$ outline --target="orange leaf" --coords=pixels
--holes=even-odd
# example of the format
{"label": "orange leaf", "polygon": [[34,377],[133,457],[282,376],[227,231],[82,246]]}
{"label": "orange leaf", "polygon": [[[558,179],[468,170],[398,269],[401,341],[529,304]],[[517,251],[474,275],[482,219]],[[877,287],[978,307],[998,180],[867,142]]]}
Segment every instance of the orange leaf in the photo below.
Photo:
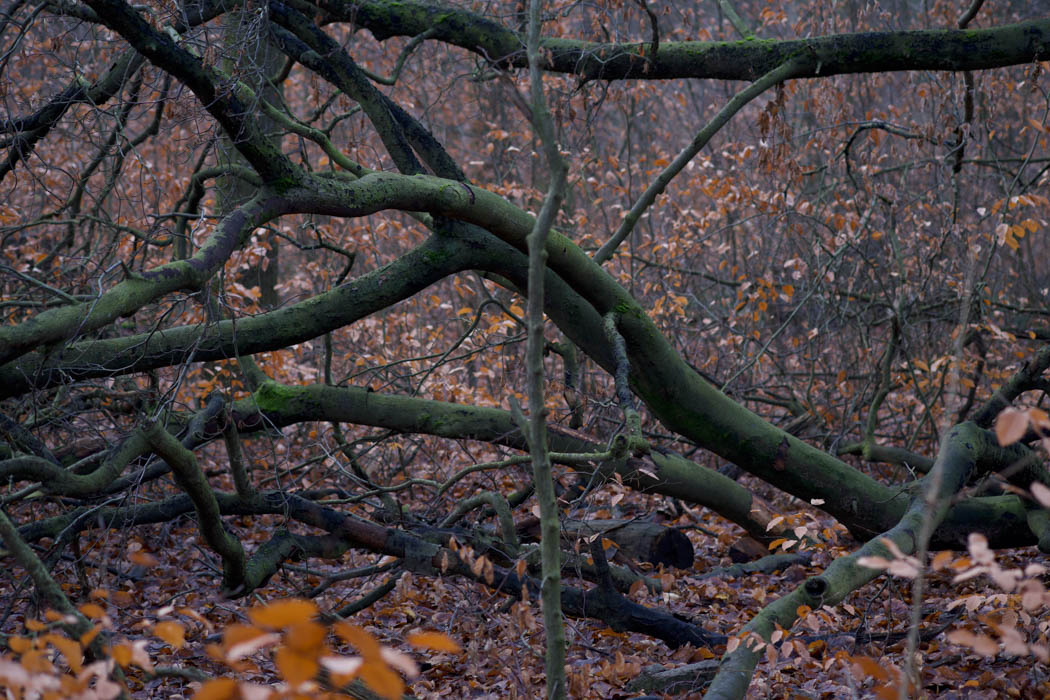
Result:
{"label": "orange leaf", "polygon": [[48,655],[44,651],[38,650],[32,650],[22,655],[20,662],[21,666],[27,671],[31,673],[51,673],[55,670],[48,659]]}
{"label": "orange leaf", "polygon": [[369,633],[362,628],[348,623],[341,622],[334,625],[333,628],[335,632],[343,641],[352,645],[357,648],[366,661],[373,661],[380,658],[380,646],[377,640]]}
{"label": "orange leaf", "polygon": [[284,641],[288,648],[300,653],[316,655],[322,648],[326,634],[326,628],[315,622],[308,621],[292,625],[286,632]]}
{"label": "orange leaf", "polygon": [[318,614],[318,609],[315,603],[309,600],[293,599],[285,599],[272,602],[262,607],[252,609],[248,611],[249,618],[257,625],[275,628],[285,628],[297,623],[307,621],[314,617]]}
{"label": "orange leaf", "polygon": [[951,551],[942,551],[933,557],[932,564],[931,563],[932,569],[936,571],[947,567],[951,562],[953,555]]}
{"label": "orange leaf", "polygon": [[861,672],[857,677],[861,679],[866,676],[871,677],[879,681],[885,681],[889,679],[889,673],[873,658],[862,656],[856,656],[851,659]]}
{"label": "orange leaf", "polygon": [[400,700],[404,690],[404,683],[398,674],[389,668],[384,662],[365,662],[358,671],[358,678],[364,682],[377,694],[389,700]]}
{"label": "orange leaf", "polygon": [[81,635],[79,641],[83,648],[87,647],[92,643],[99,633],[100,629],[97,625],[90,630]]}
{"label": "orange leaf", "polygon": [[238,695],[237,690],[237,684],[232,679],[224,678],[206,681],[197,692],[193,695],[193,700],[232,700]]}
{"label": "orange leaf", "polygon": [[110,656],[117,664],[123,668],[125,668],[132,662],[133,650],[129,645],[124,644],[120,644],[113,647],[110,651]]}
{"label": "orange leaf", "polygon": [[315,658],[298,653],[287,647],[280,647],[274,654],[274,661],[280,673],[289,684],[294,688],[309,680],[313,679],[319,669],[319,663]]}
{"label": "orange leaf", "polygon": [[438,632],[417,632],[407,636],[406,641],[413,646],[419,648],[455,653],[460,652],[461,648],[457,643],[445,634]]}
{"label": "orange leaf", "polygon": [[61,635],[52,633],[44,636],[43,639],[60,651],[65,658],[69,666],[70,670],[74,673],[79,673],[82,667],[83,657],[83,653],[80,644]]}
{"label": "orange leaf", "polygon": [[264,631],[252,626],[237,624],[232,624],[227,626],[223,633],[223,644],[228,648],[233,646],[250,640],[265,634]]}
{"label": "orange leaf", "polygon": [[159,560],[153,555],[141,550],[140,550],[129,553],[128,558],[134,564],[148,568],[153,568],[159,564]]}
{"label": "orange leaf", "polygon": [[1008,445],[1018,441],[1023,437],[1027,429],[1029,420],[1027,412],[1010,407],[1002,411],[996,419],[995,430],[999,445]]}
{"label": "orange leaf", "polygon": [[11,636],[6,641],[9,648],[16,653],[21,654],[29,651],[32,647],[32,643],[28,638],[17,636]]}
{"label": "orange leaf", "polygon": [[173,621],[162,621],[153,626],[153,634],[178,650],[185,644],[185,629],[181,624]]}

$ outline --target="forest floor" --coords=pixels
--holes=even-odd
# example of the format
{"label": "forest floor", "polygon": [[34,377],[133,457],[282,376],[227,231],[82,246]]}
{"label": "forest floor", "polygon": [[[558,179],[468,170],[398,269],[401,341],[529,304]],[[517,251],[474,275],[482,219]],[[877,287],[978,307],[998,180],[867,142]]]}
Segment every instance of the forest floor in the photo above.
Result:
{"label": "forest floor", "polygon": [[[107,531],[82,551],[79,567],[67,556],[56,563],[52,572],[74,604],[95,603],[105,609],[110,636],[144,652],[156,666],[196,669],[206,674],[275,687],[279,680],[270,651],[260,650],[231,668],[213,651],[228,627],[248,623],[248,609],[282,598],[304,598],[327,578],[353,567],[377,564],[377,557],[351,552],[338,562],[308,562],[287,566],[263,588],[245,599],[229,600],[219,594],[221,567],[217,556],[203,545],[193,519],[183,518],[161,525]],[[537,601],[516,602],[481,585],[452,577],[425,577],[404,572],[388,595],[349,618],[384,644],[412,656],[422,669],[407,691],[418,698],[537,698],[544,678],[544,638]],[[841,606],[805,612],[799,624],[766,649],[748,696],[755,698],[818,698],[897,697],[895,681],[904,662],[912,586],[908,578],[883,577],[854,593]],[[674,507],[666,498],[632,493],[615,504],[616,517],[659,517],[665,525],[680,528],[692,540],[696,555],[693,569],[649,572],[666,586],[666,593],[633,592],[635,602],[667,608],[715,633],[731,634],[769,603],[857,546],[844,529],[803,503],[773,503],[818,541],[809,566],[795,565],[771,574],[701,577],[732,562],[727,553],[742,532],[736,526],[698,508]],[[963,629],[982,635],[1007,623],[1027,632],[1030,643],[1045,638],[1050,621],[1027,614],[1015,596],[997,588],[984,575],[953,583],[953,578],[970,563],[963,552],[938,556],[938,569],[927,576],[918,649],[923,696],[947,698],[1050,697],[1050,667],[1031,657],[978,646],[983,653],[946,641],[948,631]],[[638,634],[615,632],[596,620],[567,620],[571,698],[627,698],[639,696],[627,685],[640,674],[719,658],[726,648],[669,648],[658,640]],[[11,558],[2,560],[3,634],[19,637],[45,616],[25,594],[25,577]],[[132,698],[190,698],[199,685],[180,675],[150,675],[130,663],[125,674]],[[333,583],[313,598],[322,611],[337,611],[386,580],[380,575]],[[422,629],[442,631],[462,647],[461,653],[419,652],[404,642],[407,634]],[[249,548],[281,524],[276,516],[228,521]],[[1020,570],[1039,563],[1034,549],[997,553],[1000,566]],[[176,620],[184,631],[184,643],[159,638],[154,626],[160,620]],[[704,679],[676,688],[669,697],[701,698]],[[569,576],[568,585],[585,585]],[[26,516],[16,507],[12,517]]]}

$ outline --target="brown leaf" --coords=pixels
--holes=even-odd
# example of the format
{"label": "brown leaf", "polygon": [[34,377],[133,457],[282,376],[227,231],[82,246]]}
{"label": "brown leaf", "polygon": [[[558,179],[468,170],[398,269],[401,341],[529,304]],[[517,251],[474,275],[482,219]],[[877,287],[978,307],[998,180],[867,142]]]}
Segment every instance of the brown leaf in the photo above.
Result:
{"label": "brown leaf", "polygon": [[153,630],[153,634],[167,643],[176,649],[181,648],[185,643],[185,629],[180,623],[172,621],[162,621],[154,625]]}
{"label": "brown leaf", "polygon": [[279,629],[287,627],[297,623],[309,620],[318,614],[318,607],[313,601],[298,599],[287,599],[274,601],[264,606],[252,609],[248,611],[249,618],[257,625]]}
{"label": "brown leaf", "polygon": [[1000,445],[1009,445],[1021,439],[1026,432],[1029,422],[1028,413],[1012,407],[1008,407],[1001,412],[996,419],[995,428],[996,436]]}
{"label": "brown leaf", "polygon": [[[406,637],[406,641],[413,646],[419,648],[445,652],[457,653],[461,651],[461,647],[453,640],[448,636],[440,632],[433,631],[429,632],[419,632],[410,634]],[[640,585],[644,587],[644,585],[640,580],[634,585]]]}

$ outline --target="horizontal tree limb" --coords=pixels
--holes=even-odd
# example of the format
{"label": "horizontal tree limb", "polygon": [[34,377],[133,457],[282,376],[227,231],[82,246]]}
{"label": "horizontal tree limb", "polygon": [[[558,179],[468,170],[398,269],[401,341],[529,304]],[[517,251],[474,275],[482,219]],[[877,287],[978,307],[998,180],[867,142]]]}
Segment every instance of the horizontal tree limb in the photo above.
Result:
{"label": "horizontal tree limb", "polygon": [[[842,34],[790,40],[696,41],[662,41],[653,55],[647,42],[604,43],[552,37],[542,40],[543,70],[595,80],[696,78],[752,81],[796,55],[805,54],[812,58],[811,68],[801,77],[825,77],[842,74],[914,70],[970,71],[1028,64],[1050,58],[1050,20],[1043,19],[980,30],[953,29]],[[467,10],[421,0],[321,0],[317,4],[336,18],[369,29],[380,41],[394,36],[415,36],[429,31],[432,39],[461,47],[499,65],[525,67],[524,37],[487,17]]]}

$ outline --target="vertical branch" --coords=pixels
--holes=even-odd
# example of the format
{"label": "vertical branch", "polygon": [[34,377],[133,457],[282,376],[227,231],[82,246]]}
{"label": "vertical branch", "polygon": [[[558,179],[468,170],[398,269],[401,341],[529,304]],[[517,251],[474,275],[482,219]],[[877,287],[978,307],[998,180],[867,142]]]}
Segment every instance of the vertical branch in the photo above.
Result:
{"label": "vertical branch", "polygon": [[[919,571],[912,583],[912,600],[905,654],[904,681],[900,687],[900,699],[906,700],[910,686],[919,687],[919,671],[916,661],[922,615],[921,611],[925,587],[928,545],[937,524],[933,516],[937,503],[936,497],[944,467],[938,460],[929,476],[924,496],[928,510],[918,535],[915,556],[919,563]],[[975,285],[976,267],[976,256],[969,256],[966,268],[964,287],[959,313],[958,332],[954,344],[944,418],[948,419],[951,413],[950,397],[958,395],[959,375]],[[958,232],[961,174],[967,139],[973,126],[975,81],[972,71],[964,71],[964,109],[963,122],[956,127],[955,157],[952,169],[953,200],[952,205],[952,226]],[[958,21],[958,27],[963,30],[977,14],[984,0],[973,0]],[[968,232],[965,250],[971,250]],[[941,434],[946,434],[948,426],[944,426]]]}
{"label": "vertical branch", "polygon": [[895,308],[891,319],[891,335],[880,362],[879,373],[879,385],[870,405],[865,427],[863,441],[865,457],[869,457],[871,448],[875,445],[875,432],[878,425],[878,413],[884,401],[893,388],[892,367],[899,346],[901,330],[900,323],[899,308]]}
{"label": "vertical branch", "polygon": [[641,421],[629,385],[629,376],[630,368],[624,339],[617,329],[618,313],[610,312],[604,316],[604,327],[607,338],[611,345],[616,366],[614,374],[616,398],[624,414],[628,435],[637,444],[643,440],[641,432]]}
{"label": "vertical branch", "polygon": [[236,492],[239,496],[248,497],[255,495],[255,490],[251,480],[248,468],[244,458],[240,437],[234,420],[228,419],[223,429],[223,435]]}
{"label": "vertical branch", "polygon": [[[928,509],[917,538],[915,556],[919,563],[919,571],[912,583],[912,600],[905,654],[904,679],[900,691],[900,700],[906,700],[910,686],[919,687],[919,671],[916,661],[922,615],[921,611],[925,588],[928,545],[937,524],[933,516],[937,503],[937,494],[944,466],[938,460],[929,476],[924,495]],[[967,261],[963,293],[959,313],[958,330],[953,349],[944,419],[948,420],[952,409],[950,397],[958,395],[959,375],[976,280],[976,257],[971,255]],[[972,71],[964,71],[964,109],[963,122],[956,127],[955,158],[952,169],[953,200],[952,205],[952,226],[958,232],[961,174],[967,139],[973,126],[975,81]],[[959,29],[965,29],[981,8],[984,0],[973,0],[957,22]],[[969,233],[963,249],[970,250]],[[949,426],[943,426],[941,433],[946,434]]]}
{"label": "vertical branch", "polygon": [[246,560],[244,551],[240,541],[226,530],[221,519],[221,513],[215,494],[198,464],[195,455],[158,423],[154,423],[146,429],[145,436],[158,455],[170,465],[177,484],[190,498],[195,508],[201,533],[208,545],[222,557],[224,571],[223,582],[227,594],[232,595],[244,588]]}
{"label": "vertical branch", "polygon": [[565,669],[565,637],[561,603],[561,561],[558,510],[547,443],[543,355],[544,347],[544,277],[546,262],[545,247],[550,228],[564,196],[567,168],[560,152],[543,91],[540,49],[541,0],[530,0],[527,45],[533,127],[543,146],[551,176],[543,205],[527,240],[529,253],[527,322],[528,336],[526,355],[528,379],[529,435],[536,492],[540,510],[542,567],[541,599],[546,637],[546,665],[547,697],[554,700],[567,697]]}

